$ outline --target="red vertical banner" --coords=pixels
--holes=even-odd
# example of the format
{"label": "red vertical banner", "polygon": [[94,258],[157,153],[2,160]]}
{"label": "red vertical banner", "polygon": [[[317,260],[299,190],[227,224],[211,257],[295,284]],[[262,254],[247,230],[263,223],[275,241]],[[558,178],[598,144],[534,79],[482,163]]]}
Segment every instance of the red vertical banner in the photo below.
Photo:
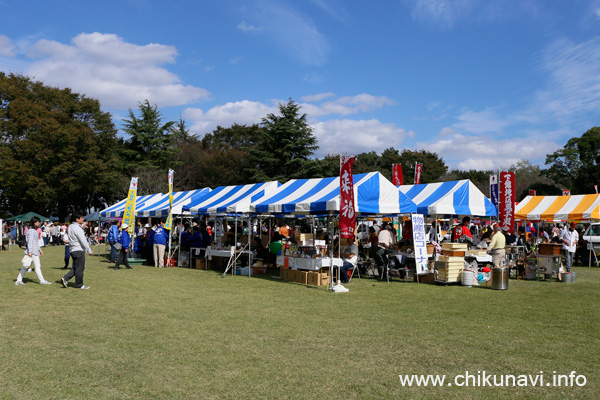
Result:
{"label": "red vertical banner", "polygon": [[536,190],[531,190],[530,188],[529,193],[529,195],[532,196],[536,196]]}
{"label": "red vertical banner", "polygon": [[355,234],[356,218],[353,183],[353,163],[354,157],[346,156],[341,156],[340,163],[340,201],[339,224],[339,230],[341,238],[353,238]]}
{"label": "red vertical banner", "polygon": [[420,179],[421,177],[423,164],[421,163],[416,162],[415,167],[415,173],[414,180],[414,184],[418,184],[420,183]]}
{"label": "red vertical banner", "polygon": [[404,184],[403,181],[403,177],[402,168],[401,164],[393,164],[392,169],[392,173],[393,183],[395,186],[399,186]]}
{"label": "red vertical banner", "polygon": [[502,229],[512,233],[514,232],[514,205],[516,200],[515,187],[515,174],[511,172],[500,172],[500,207],[499,211],[500,225]]}
{"label": "red vertical banner", "polygon": [[571,189],[563,189],[562,192],[563,196],[569,196],[571,195],[570,190]]}

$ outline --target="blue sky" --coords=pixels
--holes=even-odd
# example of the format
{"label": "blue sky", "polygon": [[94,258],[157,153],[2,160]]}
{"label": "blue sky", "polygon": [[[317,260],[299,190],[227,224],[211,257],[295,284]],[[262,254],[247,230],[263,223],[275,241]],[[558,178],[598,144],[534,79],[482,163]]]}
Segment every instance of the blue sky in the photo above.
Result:
{"label": "blue sky", "polygon": [[118,127],[128,110],[146,99],[159,106],[168,121],[183,117],[193,133],[201,136],[219,126],[257,123],[268,113],[277,111],[277,104],[292,99],[301,105],[319,141],[318,157],[328,154],[355,154],[389,148],[435,151],[454,169],[486,169],[507,167],[524,158],[542,166],[546,155],[565,145],[567,140],[600,123],[600,0],[394,0],[246,0],[197,1],[107,0],[101,2],[53,0],[0,0],[0,70],[32,77],[54,87],[65,87],[100,100],[103,110],[111,112]]}

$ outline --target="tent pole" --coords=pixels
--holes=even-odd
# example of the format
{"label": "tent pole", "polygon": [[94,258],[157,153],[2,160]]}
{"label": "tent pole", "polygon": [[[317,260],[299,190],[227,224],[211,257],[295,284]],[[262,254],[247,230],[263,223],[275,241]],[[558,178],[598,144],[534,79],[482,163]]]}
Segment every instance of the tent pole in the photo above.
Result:
{"label": "tent pole", "polygon": [[234,263],[232,267],[232,276],[236,276],[235,275],[236,266],[235,261],[237,257],[235,256],[237,251],[237,213],[235,217],[234,237]]}

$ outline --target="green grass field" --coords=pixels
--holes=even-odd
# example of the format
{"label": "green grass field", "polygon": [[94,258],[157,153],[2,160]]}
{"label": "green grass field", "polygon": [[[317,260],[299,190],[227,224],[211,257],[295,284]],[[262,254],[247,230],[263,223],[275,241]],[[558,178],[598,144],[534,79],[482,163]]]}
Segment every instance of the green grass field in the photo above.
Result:
{"label": "green grass field", "polygon": [[[577,267],[577,282],[572,284],[510,280],[507,291],[399,282],[385,283],[366,278],[348,283],[349,294],[333,294],[322,288],[284,282],[267,277],[221,277],[218,272],[176,268],[158,269],[139,265],[132,270],[113,271],[104,257],[87,257],[84,283],[92,288],[87,291],[61,287],[63,247],[47,248],[42,260],[43,274],[54,285],[39,285],[34,272],[26,274],[26,286],[14,286],[23,252],[15,247],[0,254],[0,341],[2,360],[0,367],[0,399],[136,399],[363,398],[482,398],[554,398],[597,399],[600,392],[600,312],[600,269]],[[447,381],[467,372],[503,375],[538,375],[543,371],[544,387],[461,387],[445,383],[443,387],[403,387],[398,374],[447,374]],[[563,375],[575,371],[588,381],[584,387],[551,387],[553,371]]]}

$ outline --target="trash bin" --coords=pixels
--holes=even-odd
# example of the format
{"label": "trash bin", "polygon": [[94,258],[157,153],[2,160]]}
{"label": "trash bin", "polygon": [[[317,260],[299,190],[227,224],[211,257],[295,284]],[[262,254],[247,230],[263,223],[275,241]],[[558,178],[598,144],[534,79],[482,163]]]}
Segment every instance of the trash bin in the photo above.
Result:
{"label": "trash bin", "polygon": [[491,277],[491,289],[500,290],[508,290],[508,284],[509,272],[507,268],[492,268]]}

